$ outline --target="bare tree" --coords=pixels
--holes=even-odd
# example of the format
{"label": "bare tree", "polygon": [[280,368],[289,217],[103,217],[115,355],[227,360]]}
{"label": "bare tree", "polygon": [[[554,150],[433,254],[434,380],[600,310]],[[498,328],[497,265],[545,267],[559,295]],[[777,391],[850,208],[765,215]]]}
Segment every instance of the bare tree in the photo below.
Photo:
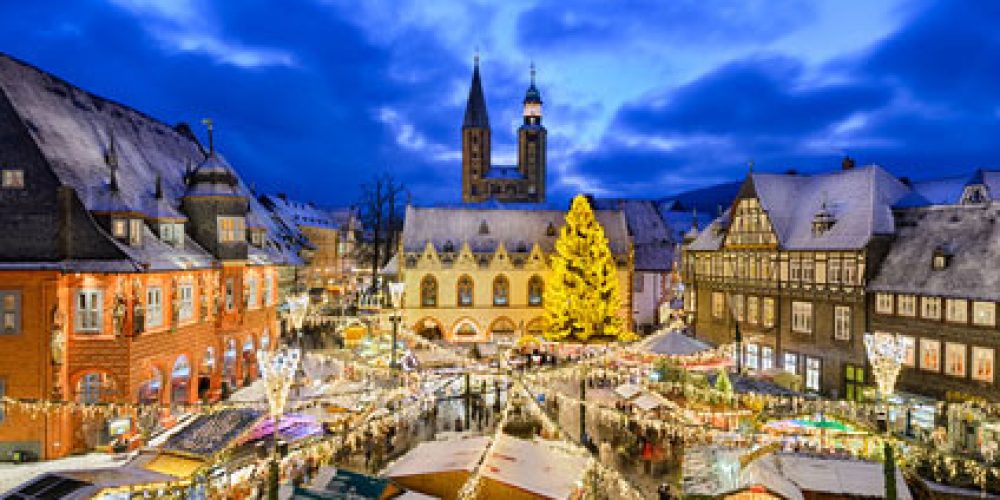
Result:
{"label": "bare tree", "polygon": [[380,268],[384,266],[393,255],[401,232],[407,192],[405,186],[389,173],[379,173],[361,186],[361,194],[358,204],[358,214],[362,229],[361,243],[358,247],[357,261],[370,264],[373,278],[372,286],[375,287],[375,278]]}

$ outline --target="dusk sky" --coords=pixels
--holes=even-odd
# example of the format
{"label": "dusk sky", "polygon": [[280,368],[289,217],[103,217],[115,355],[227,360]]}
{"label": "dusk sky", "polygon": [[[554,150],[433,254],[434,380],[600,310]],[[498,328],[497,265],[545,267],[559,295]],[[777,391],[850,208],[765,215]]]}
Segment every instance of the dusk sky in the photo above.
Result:
{"label": "dusk sky", "polygon": [[581,191],[600,195],[654,197],[744,177],[750,159],[759,171],[817,171],[838,168],[843,154],[918,179],[1000,165],[1000,5],[991,1],[754,0],[542,1],[507,0],[500,2],[285,0],[97,0],[49,1],[3,0],[0,21],[0,49],[91,91],[136,108],[171,124],[210,116],[217,122],[217,146],[237,169],[262,192],[280,191],[325,205],[348,204],[357,197],[357,186],[376,171],[389,170],[406,183],[418,202],[458,201],[460,197],[460,127],[476,47],[482,56],[482,74],[493,130],[494,164],[514,163],[515,134],[531,61],[536,63],[549,135],[549,197],[557,202]]}

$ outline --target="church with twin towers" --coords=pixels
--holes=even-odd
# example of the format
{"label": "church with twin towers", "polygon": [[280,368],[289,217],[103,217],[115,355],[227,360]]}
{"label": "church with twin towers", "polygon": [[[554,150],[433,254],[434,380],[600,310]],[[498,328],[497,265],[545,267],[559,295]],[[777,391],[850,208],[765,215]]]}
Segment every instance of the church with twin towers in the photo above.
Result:
{"label": "church with twin towers", "polygon": [[475,58],[473,73],[462,128],[462,202],[471,203],[493,200],[504,202],[540,203],[545,201],[546,163],[546,130],[542,123],[542,99],[535,83],[535,69],[532,63],[530,84],[523,99],[523,122],[518,129],[517,165],[493,165],[491,161],[491,130],[479,68],[478,54]]}

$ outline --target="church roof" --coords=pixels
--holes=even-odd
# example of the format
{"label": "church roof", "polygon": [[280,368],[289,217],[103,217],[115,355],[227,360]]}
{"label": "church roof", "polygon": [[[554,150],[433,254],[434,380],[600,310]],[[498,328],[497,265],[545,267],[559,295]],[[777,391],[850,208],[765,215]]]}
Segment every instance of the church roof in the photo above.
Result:
{"label": "church roof", "polygon": [[[506,209],[444,207],[422,208],[408,206],[402,235],[404,252],[422,252],[428,242],[440,251],[448,241],[458,249],[466,241],[474,252],[493,252],[502,242],[508,251],[514,251],[523,244],[529,249],[537,242],[544,251],[551,251],[558,236],[558,229],[565,224],[565,211],[556,210]],[[624,214],[621,210],[595,210],[595,216],[604,229],[612,252],[619,255],[627,253],[631,242]]]}
{"label": "church roof", "polygon": [[487,108],[481,82],[478,59],[477,57],[473,73],[463,124],[463,128],[489,128],[489,122]]}
{"label": "church roof", "polygon": [[622,210],[625,216],[629,232],[634,244],[634,266],[637,271],[668,271],[672,267],[675,245],[680,240],[674,240],[669,227],[659,213],[655,202],[651,200],[625,199],[594,199],[595,206],[602,209]]}

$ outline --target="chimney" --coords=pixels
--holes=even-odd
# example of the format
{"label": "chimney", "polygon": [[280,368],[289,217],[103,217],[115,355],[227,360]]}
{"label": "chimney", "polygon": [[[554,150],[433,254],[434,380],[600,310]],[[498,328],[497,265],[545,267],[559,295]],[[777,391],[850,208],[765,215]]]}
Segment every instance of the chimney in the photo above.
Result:
{"label": "chimney", "polygon": [[855,160],[849,156],[844,156],[842,163],[842,170],[846,171],[851,170],[855,168]]}

